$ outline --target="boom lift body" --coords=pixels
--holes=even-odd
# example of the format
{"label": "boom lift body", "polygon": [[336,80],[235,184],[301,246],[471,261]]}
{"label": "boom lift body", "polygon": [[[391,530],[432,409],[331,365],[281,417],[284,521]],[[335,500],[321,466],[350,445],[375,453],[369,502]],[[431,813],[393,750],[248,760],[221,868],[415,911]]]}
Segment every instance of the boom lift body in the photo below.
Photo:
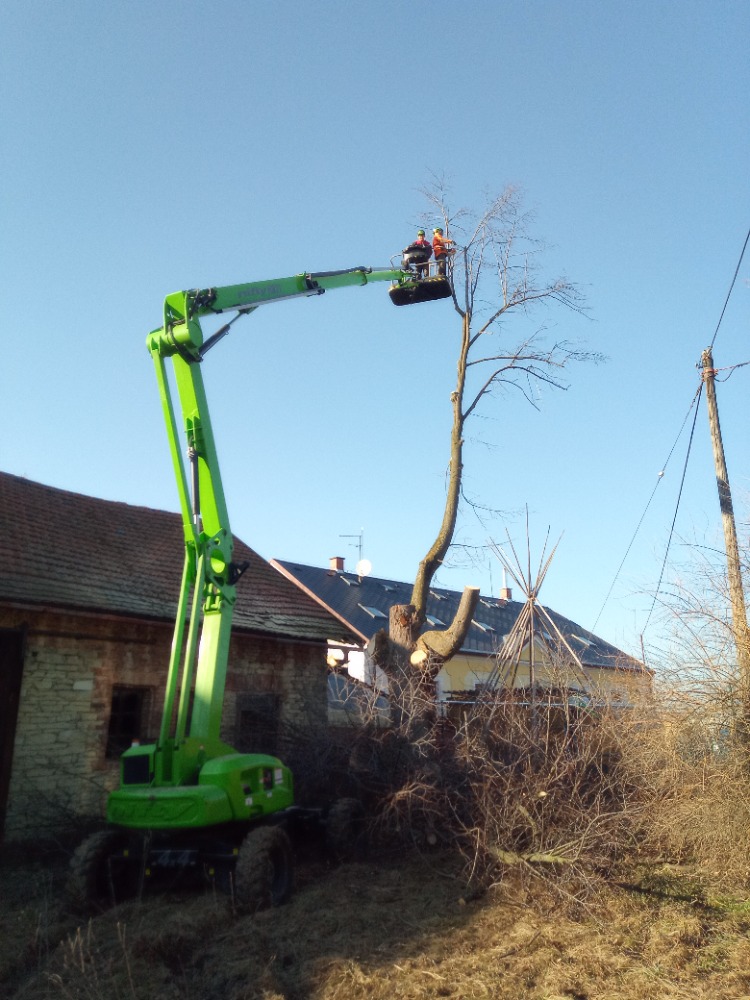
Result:
{"label": "boom lift body", "polygon": [[[291,770],[273,755],[239,753],[221,740],[220,731],[236,585],[247,566],[233,562],[233,544],[201,369],[201,360],[240,315],[249,314],[263,304],[384,280],[407,290],[415,280],[401,270],[360,267],[223,287],[176,292],[165,299],[163,325],[151,333],[146,342],[154,364],[178,491],[185,545],[184,561],[159,736],[155,743],[130,747],[121,757],[120,786],[109,795],[106,813],[110,831],[85,841],[73,857],[71,883],[81,903],[113,893],[129,894],[153,869],[186,867],[214,869],[217,865],[232,874],[244,844],[258,825],[308,824],[310,817],[295,805]],[[250,848],[269,851],[267,871],[288,867],[288,847],[278,839],[267,849],[256,836]],[[204,338],[200,319],[230,310],[238,315],[210,337]],[[332,810],[338,834],[357,811],[349,800],[342,800]],[[282,901],[291,883],[282,870],[278,888],[268,887],[268,902]],[[168,361],[172,366],[177,406],[168,374]],[[186,444],[187,463],[181,456]]]}

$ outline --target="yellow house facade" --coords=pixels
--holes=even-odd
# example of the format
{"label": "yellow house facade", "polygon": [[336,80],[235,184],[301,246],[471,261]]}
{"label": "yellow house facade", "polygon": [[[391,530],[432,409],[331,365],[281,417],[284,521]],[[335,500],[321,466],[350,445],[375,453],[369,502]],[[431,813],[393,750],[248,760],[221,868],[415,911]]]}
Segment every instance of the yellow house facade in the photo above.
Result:
{"label": "yellow house facade", "polygon": [[587,701],[617,705],[631,705],[641,703],[650,696],[653,675],[643,665],[626,658],[619,664],[600,666],[591,664],[586,666],[571,662],[567,664],[557,656],[553,657],[542,641],[534,640],[534,654],[532,663],[531,643],[525,645],[513,666],[498,669],[498,655],[488,656],[462,652],[446,663],[437,678],[438,692],[441,701],[466,700],[471,693],[484,690],[490,686],[527,690],[534,686],[554,690],[566,689],[572,698],[582,697]]}
{"label": "yellow house facade", "polygon": [[[507,588],[500,597],[480,596],[462,651],[444,665],[436,681],[439,702],[468,704],[489,690],[509,688],[522,692],[534,688],[547,688],[574,702],[625,706],[642,702],[651,689],[651,672],[640,662],[556,611],[537,606],[531,616],[526,602],[513,601]],[[344,569],[343,560],[336,558],[327,569],[274,560],[270,563],[360,637],[360,649],[340,647],[329,651],[339,666],[348,665],[351,675],[377,685],[374,668],[367,663],[364,650],[375,633],[388,627],[390,607],[396,604],[409,604],[411,586],[395,581],[349,573]],[[438,629],[451,623],[461,597],[459,593],[434,587],[429,593],[426,628]],[[536,621],[536,630],[524,629],[529,620]]]}

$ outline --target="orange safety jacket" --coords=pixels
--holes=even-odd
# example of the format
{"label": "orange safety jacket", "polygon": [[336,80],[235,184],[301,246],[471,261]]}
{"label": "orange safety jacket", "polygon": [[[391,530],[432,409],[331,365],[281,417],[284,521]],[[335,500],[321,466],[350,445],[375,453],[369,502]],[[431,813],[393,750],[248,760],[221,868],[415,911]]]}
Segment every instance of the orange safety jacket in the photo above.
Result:
{"label": "orange safety jacket", "polygon": [[451,244],[454,242],[446,237],[435,234],[432,242],[435,257],[436,259],[449,253],[455,252],[446,244]]}

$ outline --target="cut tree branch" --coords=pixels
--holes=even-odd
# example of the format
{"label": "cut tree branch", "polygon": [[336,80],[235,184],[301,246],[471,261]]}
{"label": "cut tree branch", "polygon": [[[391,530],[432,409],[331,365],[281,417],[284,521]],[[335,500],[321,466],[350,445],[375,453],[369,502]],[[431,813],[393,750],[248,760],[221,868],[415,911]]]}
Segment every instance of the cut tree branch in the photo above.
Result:
{"label": "cut tree branch", "polygon": [[443,630],[430,630],[424,633],[418,638],[416,648],[410,657],[412,665],[419,666],[423,664],[432,656],[436,656],[443,660],[448,660],[460,649],[474,614],[480,591],[478,587],[465,587],[459,606],[450,626]]}

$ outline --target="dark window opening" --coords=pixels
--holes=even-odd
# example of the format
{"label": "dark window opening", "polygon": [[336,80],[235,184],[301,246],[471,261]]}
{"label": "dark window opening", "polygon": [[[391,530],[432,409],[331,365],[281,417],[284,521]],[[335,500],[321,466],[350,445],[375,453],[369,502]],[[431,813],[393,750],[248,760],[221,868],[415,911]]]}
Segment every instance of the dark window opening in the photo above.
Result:
{"label": "dark window opening", "polygon": [[258,753],[276,755],[278,751],[278,745],[280,714],[280,697],[273,694],[247,694],[238,696],[237,705],[237,730],[235,742],[238,751],[244,753]]}
{"label": "dark window opening", "polygon": [[22,678],[24,658],[24,630],[12,630],[0,629],[0,840],[2,842],[10,783]]}
{"label": "dark window opening", "polygon": [[148,701],[150,694],[150,688],[113,685],[110,716],[105,756],[109,758],[117,758],[137,740],[144,740],[144,729],[148,719]]}

